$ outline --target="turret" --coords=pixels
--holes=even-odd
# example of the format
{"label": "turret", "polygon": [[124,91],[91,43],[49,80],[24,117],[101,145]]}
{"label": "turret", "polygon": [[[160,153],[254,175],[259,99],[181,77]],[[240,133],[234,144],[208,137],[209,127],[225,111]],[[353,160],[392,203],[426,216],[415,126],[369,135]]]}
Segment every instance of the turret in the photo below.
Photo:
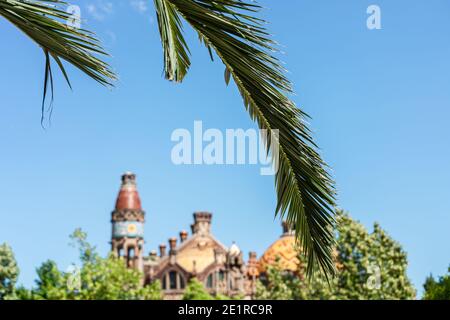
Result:
{"label": "turret", "polygon": [[112,214],[112,251],[118,256],[124,258],[128,266],[139,270],[143,270],[143,257],[144,231],[145,213],[142,209],[140,198],[137,189],[135,173],[127,172],[122,177],[122,182],[116,202],[115,208]]}
{"label": "turret", "polygon": [[194,213],[194,223],[191,227],[192,231],[193,234],[197,234],[202,236],[209,235],[210,233],[211,222],[212,218],[212,214],[208,212],[198,212]]}

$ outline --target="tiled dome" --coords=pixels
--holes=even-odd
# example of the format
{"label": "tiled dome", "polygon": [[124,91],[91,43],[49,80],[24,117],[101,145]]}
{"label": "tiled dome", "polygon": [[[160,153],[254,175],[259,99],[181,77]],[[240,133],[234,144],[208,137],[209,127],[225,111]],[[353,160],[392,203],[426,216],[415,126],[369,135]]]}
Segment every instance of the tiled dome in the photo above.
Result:
{"label": "tiled dome", "polygon": [[117,199],[115,209],[118,210],[142,210],[141,201],[137,190],[136,183],[136,177],[134,173],[126,172],[122,177],[122,183]]}
{"label": "tiled dome", "polygon": [[298,252],[296,249],[296,242],[295,235],[287,229],[286,231],[286,227],[283,223],[284,234],[277,240],[266,250],[262,256],[259,261],[259,272],[264,273],[269,265],[274,265],[278,261],[279,265],[283,270],[288,271],[297,272],[299,264],[298,256]]}

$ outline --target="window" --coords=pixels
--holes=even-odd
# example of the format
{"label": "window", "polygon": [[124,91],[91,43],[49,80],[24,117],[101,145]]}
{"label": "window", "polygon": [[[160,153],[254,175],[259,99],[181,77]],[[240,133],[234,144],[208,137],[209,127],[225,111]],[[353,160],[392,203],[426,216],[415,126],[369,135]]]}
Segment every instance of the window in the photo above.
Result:
{"label": "window", "polygon": [[179,277],[180,288],[183,289],[185,288],[185,284],[184,279],[180,274]]}
{"label": "window", "polygon": [[177,289],[177,273],[175,271],[171,271],[170,273],[169,271],[169,277],[170,289]]}
{"label": "window", "polygon": [[163,290],[175,290],[184,289],[185,287],[185,281],[183,276],[177,272],[175,271],[171,271],[167,273],[162,277],[162,286]]}
{"label": "window", "polygon": [[207,276],[206,286],[208,289],[212,289],[213,287],[213,274],[209,274],[208,278]]}

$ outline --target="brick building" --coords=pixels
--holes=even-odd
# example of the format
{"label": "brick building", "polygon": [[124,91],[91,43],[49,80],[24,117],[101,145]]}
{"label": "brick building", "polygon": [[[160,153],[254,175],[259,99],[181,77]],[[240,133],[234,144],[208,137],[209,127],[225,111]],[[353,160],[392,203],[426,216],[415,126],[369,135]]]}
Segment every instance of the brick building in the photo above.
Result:
{"label": "brick building", "polygon": [[296,271],[298,266],[297,256],[294,248],[295,238],[283,223],[283,235],[271,245],[258,260],[256,252],[250,252],[246,262],[242,251],[235,243],[228,247],[215,238],[211,230],[212,214],[207,212],[195,212],[190,234],[185,230],[179,233],[179,238],[170,238],[167,245],[162,243],[159,247],[159,252],[151,251],[147,256],[144,251],[144,232],[145,212],[143,211],[136,183],[136,176],[132,173],[125,173],[122,177],[122,183],[112,215],[112,251],[117,255],[124,258],[128,266],[142,271],[144,275],[143,282],[147,284],[157,280],[161,281],[165,299],[180,299],[189,280],[194,277],[204,284],[205,288],[212,294],[221,294],[229,296],[243,296],[250,300],[253,296],[256,288],[256,281],[265,271],[268,265],[278,260],[285,270]]}

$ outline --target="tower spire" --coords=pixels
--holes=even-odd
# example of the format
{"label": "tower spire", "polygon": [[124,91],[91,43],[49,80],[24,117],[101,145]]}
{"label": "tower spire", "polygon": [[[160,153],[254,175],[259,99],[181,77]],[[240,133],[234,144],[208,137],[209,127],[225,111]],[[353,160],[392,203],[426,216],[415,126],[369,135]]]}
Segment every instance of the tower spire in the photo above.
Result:
{"label": "tower spire", "polygon": [[143,266],[143,256],[144,232],[145,212],[143,211],[136,183],[136,174],[127,171],[122,177],[122,183],[116,200],[115,209],[112,213],[112,250],[117,256],[122,257],[126,260],[127,266],[142,270]]}

